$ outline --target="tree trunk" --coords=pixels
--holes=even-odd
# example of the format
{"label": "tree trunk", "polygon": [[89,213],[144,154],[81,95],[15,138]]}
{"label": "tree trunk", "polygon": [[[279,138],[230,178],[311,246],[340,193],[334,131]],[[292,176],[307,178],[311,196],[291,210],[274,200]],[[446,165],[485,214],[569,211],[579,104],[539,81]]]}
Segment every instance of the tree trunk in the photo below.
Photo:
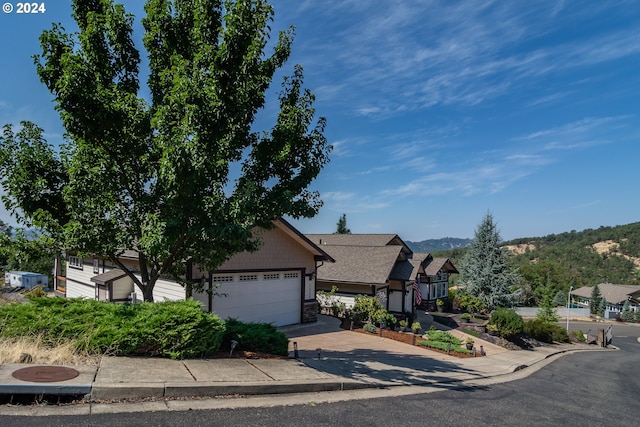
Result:
{"label": "tree trunk", "polygon": [[150,283],[147,283],[147,284],[141,287],[141,288],[143,295],[144,302],[154,302],[153,291],[154,286]]}

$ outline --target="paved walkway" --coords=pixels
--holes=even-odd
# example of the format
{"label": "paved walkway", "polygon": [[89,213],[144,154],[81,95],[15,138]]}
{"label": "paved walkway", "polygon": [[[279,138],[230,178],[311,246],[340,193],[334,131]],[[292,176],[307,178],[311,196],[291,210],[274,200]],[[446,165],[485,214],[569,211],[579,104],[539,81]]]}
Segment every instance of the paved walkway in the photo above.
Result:
{"label": "paved walkway", "polygon": [[[249,395],[349,390],[407,385],[426,385],[489,378],[507,374],[538,363],[557,353],[592,349],[596,346],[572,344],[536,348],[532,351],[510,351],[476,339],[476,345],[483,345],[488,356],[462,359],[372,335],[339,329],[339,320],[321,315],[317,324],[281,328],[290,339],[290,359],[210,359],[177,361],[167,359],[135,357],[103,357],[99,366],[70,367],[78,371],[78,377],[64,381],[50,382],[35,382],[19,380],[12,375],[16,370],[34,365],[14,364],[0,364],[0,394],[78,394],[95,401],[146,398],[176,398],[198,396]],[[299,359],[294,359],[293,342],[297,345]],[[424,327],[428,328],[428,318],[424,318]]]}

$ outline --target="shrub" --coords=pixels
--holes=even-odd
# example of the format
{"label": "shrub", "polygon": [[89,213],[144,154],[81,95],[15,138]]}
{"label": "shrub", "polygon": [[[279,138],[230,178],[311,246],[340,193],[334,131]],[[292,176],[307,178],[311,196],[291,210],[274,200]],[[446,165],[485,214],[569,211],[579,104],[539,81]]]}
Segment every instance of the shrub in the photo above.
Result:
{"label": "shrub", "polygon": [[581,330],[575,331],[575,330],[570,333],[580,342],[585,342],[586,340],[585,335],[584,337],[584,332]]}
{"label": "shrub", "polygon": [[428,330],[425,335],[430,342],[439,342],[450,343],[453,345],[460,346],[462,342],[459,338],[455,337],[448,332],[444,331],[434,330]]}
{"label": "shrub", "polygon": [[336,295],[338,288],[334,285],[330,292],[322,291],[323,290],[317,291],[316,296],[320,310],[321,314],[328,314],[332,316],[340,318],[344,317],[347,311],[346,304],[340,301]]}
{"label": "shrub", "polygon": [[497,308],[492,314],[489,324],[495,325],[500,336],[504,338],[510,338],[522,332],[524,327],[524,322],[521,316],[514,311],[506,308]]}
{"label": "shrub", "polygon": [[431,329],[425,333],[427,340],[419,340],[418,343],[426,347],[439,349],[445,351],[449,349],[460,352],[467,352],[466,348],[461,348],[462,341],[448,332]]}
{"label": "shrub", "polygon": [[411,329],[415,331],[419,331],[421,328],[421,324],[418,322],[416,321],[412,323],[411,328]]}
{"label": "shrub", "polygon": [[46,291],[45,291],[43,286],[37,286],[24,293],[24,297],[29,298],[45,297],[46,295]]}
{"label": "shrub", "polygon": [[236,349],[247,351],[260,352],[284,356],[288,355],[288,338],[271,324],[267,323],[245,323],[233,318],[229,318],[226,322],[226,330],[223,338],[224,348],[229,348],[231,341],[234,340],[238,342]]}
{"label": "shrub", "polygon": [[373,334],[377,333],[377,329],[375,325],[371,323],[366,323],[363,327],[363,328],[366,332],[373,333]]}
{"label": "shrub", "polygon": [[471,313],[482,313],[486,311],[486,304],[481,300],[477,297],[467,293],[462,293],[458,298],[458,304],[460,309],[465,310]]}
{"label": "shrub", "polygon": [[554,323],[545,322],[539,319],[534,319],[526,322],[524,328],[524,332],[536,339],[545,343],[560,342],[571,342],[565,329]]}
{"label": "shrub", "polygon": [[381,310],[385,311],[379,302],[374,296],[356,295],[354,299],[354,305],[352,309],[353,316],[353,320],[362,323],[377,321],[375,318],[381,316]]}
{"label": "shrub", "polygon": [[428,348],[432,348],[437,349],[442,351],[446,351],[451,350],[460,353],[469,354],[473,354],[473,350],[468,350],[464,348],[459,345],[455,345],[451,343],[440,341],[435,341],[417,340],[418,344]]}
{"label": "shrub", "polygon": [[29,303],[0,306],[0,333],[3,338],[22,336],[41,336],[43,344],[53,346],[62,339],[73,340],[76,351],[84,353],[127,355],[141,354],[160,355],[177,359],[208,356],[218,351],[224,331],[224,323],[216,316],[202,311],[199,304],[192,300],[175,302],[145,303],[132,305],[107,303],[91,300],[54,298],[32,298]]}
{"label": "shrub", "polygon": [[471,315],[468,313],[464,313],[461,315],[461,319],[469,321],[470,319],[471,321]]}

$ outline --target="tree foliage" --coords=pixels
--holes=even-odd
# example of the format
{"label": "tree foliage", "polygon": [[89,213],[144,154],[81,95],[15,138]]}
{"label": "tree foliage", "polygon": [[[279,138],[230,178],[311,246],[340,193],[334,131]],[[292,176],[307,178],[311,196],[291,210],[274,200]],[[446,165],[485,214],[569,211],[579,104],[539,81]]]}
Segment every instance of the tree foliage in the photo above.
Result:
{"label": "tree foliage", "polygon": [[510,305],[512,301],[512,287],[518,283],[520,276],[507,263],[506,256],[501,247],[501,239],[491,213],[487,213],[480,224],[476,229],[473,243],[466,254],[461,264],[460,275],[460,283],[464,286],[466,292],[480,299],[486,306],[489,311],[497,307],[505,307]]}
{"label": "tree foliage", "polygon": [[335,233],[333,234],[351,234],[351,230],[347,227],[347,223],[346,214],[342,214],[337,224],[337,229]]}
{"label": "tree foliage", "polygon": [[[140,97],[140,56],[133,39],[133,17],[111,0],[74,1],[71,7],[80,32],[70,34],[58,23],[40,36],[42,53],[35,58],[38,76],[52,93],[68,139],[58,153],[44,141],[42,129],[28,122],[16,133],[7,125],[2,140],[1,164],[5,203],[26,222],[49,231],[71,250],[105,256],[130,275],[148,302],[153,300],[153,288],[159,276],[184,277],[186,259],[212,271],[233,254],[260,246],[254,227],[269,229],[274,218],[286,215],[296,218],[314,216],[320,207],[319,194],[307,188],[328,161],[329,147],[324,136],[325,119],[315,120],[314,95],[303,87],[302,67],[296,66],[292,75],[284,79],[278,99],[279,110],[271,131],[254,130],[256,114],[265,107],[266,93],[276,72],[290,55],[294,29],[281,32],[271,54],[266,52],[274,9],[263,0],[196,0],[192,1],[148,0],[145,5],[144,44],[148,56],[150,100]],[[128,248],[138,251],[139,275],[120,262],[119,255]]]}
{"label": "tree foliage", "polygon": [[[567,291],[571,285],[576,289],[583,286],[591,286],[595,283],[605,282],[634,285],[640,284],[640,277],[632,258],[640,256],[640,222],[612,227],[602,227],[580,231],[573,231],[536,238],[522,238],[506,242],[510,245],[527,244],[531,249],[513,256],[513,263],[518,266],[525,279],[528,281],[526,265],[533,274],[538,270],[541,276],[547,274],[548,279],[560,290]],[[609,249],[602,254],[595,250],[595,245],[604,242],[609,243]],[[550,263],[560,267],[549,270]]]}
{"label": "tree foliage", "polygon": [[10,236],[6,234],[0,234],[0,259],[4,259],[6,271],[16,270],[34,272],[49,275],[49,284],[53,281],[52,273],[54,264],[55,252],[55,243],[51,237],[43,234],[34,235],[22,229],[17,229],[14,236]]}
{"label": "tree foliage", "polygon": [[592,289],[590,300],[590,312],[593,314],[598,314],[601,303],[602,299],[603,300],[601,292],[598,285],[596,284]]}

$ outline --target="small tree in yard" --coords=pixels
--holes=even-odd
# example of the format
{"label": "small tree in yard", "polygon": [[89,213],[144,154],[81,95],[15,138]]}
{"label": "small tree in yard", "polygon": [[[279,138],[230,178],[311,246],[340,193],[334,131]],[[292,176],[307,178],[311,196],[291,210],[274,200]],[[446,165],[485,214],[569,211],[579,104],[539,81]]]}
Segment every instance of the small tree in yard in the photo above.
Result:
{"label": "small tree in yard", "polygon": [[460,278],[460,283],[464,285],[466,292],[480,299],[490,311],[497,307],[509,306],[513,296],[511,289],[520,279],[519,274],[508,266],[504,253],[500,246],[501,239],[492,215],[487,213],[480,225],[476,228],[474,240],[472,244],[461,263]]}
{"label": "small tree in yard", "polygon": [[[263,0],[147,0],[144,39],[150,73],[148,79],[149,99],[140,98],[139,53],[133,42],[133,17],[111,0],[74,1],[71,7],[80,32],[68,33],[59,23],[40,35],[42,54],[36,57],[37,74],[53,95],[67,135],[67,142],[57,151],[42,138],[43,130],[26,121],[16,133],[9,124],[0,138],[0,176],[5,194],[3,201],[22,223],[43,229],[63,247],[80,253],[103,255],[127,273],[142,292],[146,301],[152,301],[155,282],[164,275],[184,283],[186,259],[211,272],[235,253],[259,248],[260,240],[254,230],[271,228],[273,219],[286,215],[296,218],[315,216],[321,205],[318,193],[307,190],[327,161],[330,148],[324,135],[325,120],[314,120],[313,93],[303,88],[302,67],[295,66],[292,76],[285,78],[278,98],[279,108],[272,130],[261,132],[254,129],[256,114],[265,107],[267,90],[275,73],[290,56],[294,30],[281,31],[270,55],[265,52],[274,10]],[[137,250],[139,271],[121,263],[119,256],[127,249]]]}
{"label": "small tree in yard", "polygon": [[602,298],[602,296],[598,285],[596,284],[592,289],[590,301],[590,311],[593,315],[598,313]]}

